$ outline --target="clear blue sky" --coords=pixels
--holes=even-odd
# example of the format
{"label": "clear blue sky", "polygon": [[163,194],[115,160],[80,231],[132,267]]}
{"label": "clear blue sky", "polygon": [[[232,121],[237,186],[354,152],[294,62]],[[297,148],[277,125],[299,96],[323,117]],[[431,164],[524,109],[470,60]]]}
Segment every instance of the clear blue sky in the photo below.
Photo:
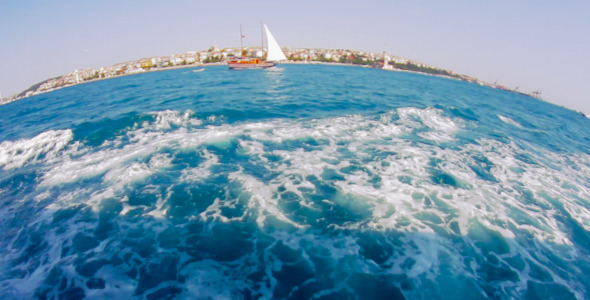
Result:
{"label": "clear blue sky", "polygon": [[389,53],[448,69],[490,82],[495,82],[527,92],[542,88],[544,100],[590,114],[590,1],[538,1],[416,0],[394,1],[361,0],[321,1],[236,1],[232,0],[216,1],[60,1],[0,0],[0,90],[3,96],[15,94],[42,80],[83,68],[107,66],[144,57],[207,49],[215,42],[221,47],[239,46],[239,25],[243,25],[246,45],[260,44],[260,20],[268,25],[281,46],[319,48],[342,48],[380,52],[385,50]]}

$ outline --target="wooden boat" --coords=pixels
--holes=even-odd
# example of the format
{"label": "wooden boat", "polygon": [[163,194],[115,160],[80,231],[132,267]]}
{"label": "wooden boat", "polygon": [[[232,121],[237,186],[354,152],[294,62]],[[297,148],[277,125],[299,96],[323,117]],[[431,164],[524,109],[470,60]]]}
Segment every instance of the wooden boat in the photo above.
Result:
{"label": "wooden boat", "polygon": [[[263,28],[266,34],[267,46],[267,52],[266,59],[263,60],[259,58],[247,58],[243,57],[239,59],[230,60],[228,63],[230,69],[254,69],[274,67],[278,63],[276,62],[282,61],[287,59],[284,53],[281,49],[279,45],[265,24],[263,24]],[[241,39],[244,37],[241,33]]]}

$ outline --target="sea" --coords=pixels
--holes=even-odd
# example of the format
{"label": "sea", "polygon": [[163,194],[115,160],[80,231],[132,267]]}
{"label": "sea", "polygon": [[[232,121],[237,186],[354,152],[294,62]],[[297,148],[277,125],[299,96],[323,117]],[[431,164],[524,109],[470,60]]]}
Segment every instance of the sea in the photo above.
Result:
{"label": "sea", "polygon": [[590,299],[590,120],[577,112],[527,96],[467,82],[421,74],[355,67],[322,65],[280,65],[272,69],[235,71],[222,66],[152,72],[81,84],[0,106],[0,299]]}

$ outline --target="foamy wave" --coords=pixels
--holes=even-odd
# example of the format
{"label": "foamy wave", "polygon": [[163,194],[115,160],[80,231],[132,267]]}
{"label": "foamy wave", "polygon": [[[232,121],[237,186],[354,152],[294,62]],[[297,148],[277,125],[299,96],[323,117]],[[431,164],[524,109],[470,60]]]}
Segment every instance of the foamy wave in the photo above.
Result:
{"label": "foamy wave", "polygon": [[426,126],[433,129],[444,131],[451,132],[455,131],[458,127],[457,122],[450,118],[443,116],[441,110],[433,108],[420,109],[419,108],[408,108],[402,108],[398,109],[398,113],[402,119],[407,120],[412,116],[417,118]]}
{"label": "foamy wave", "polygon": [[[269,170],[281,172],[277,180],[286,190],[304,198],[300,191],[302,187],[313,188],[313,183],[300,179],[312,176],[320,178],[326,169],[342,170],[347,168],[351,162],[342,155],[344,148],[357,156],[351,159],[360,159],[370,152],[392,154],[364,164],[364,170],[356,166],[356,171],[348,173],[337,172],[344,180],[334,183],[342,192],[370,202],[374,205],[372,228],[388,228],[412,232],[434,233],[429,221],[414,216],[425,211],[430,212],[441,220],[447,219],[451,211],[462,233],[468,232],[474,217],[491,229],[510,239],[515,237],[514,231],[495,225],[496,220],[511,220],[516,208],[526,214],[525,218],[539,220],[538,227],[515,223],[514,226],[530,232],[539,240],[571,245],[572,241],[554,221],[556,212],[539,209],[546,205],[553,207],[558,198],[568,213],[586,228],[590,224],[589,211],[578,206],[575,202],[588,198],[588,189],[571,190],[566,186],[585,186],[583,173],[573,169],[565,173],[545,165],[534,165],[518,159],[524,150],[513,144],[505,144],[494,140],[484,139],[459,151],[427,145],[414,145],[398,137],[399,127],[394,125],[392,130],[383,130],[384,126],[392,125],[356,116],[325,120],[315,120],[307,127],[280,128],[294,124],[275,124],[273,130],[266,129],[247,133],[256,141],[245,141],[240,144],[262,161],[266,160],[261,142],[313,137],[329,139],[328,143],[312,151],[300,149],[274,150],[273,154],[281,157],[282,163],[265,165]],[[426,119],[430,126],[452,131],[457,130],[456,123],[436,115]],[[543,156],[549,157],[559,165],[566,165],[569,158],[545,152],[541,157],[535,153],[528,153],[539,161],[546,160]],[[401,115],[429,115],[434,111],[425,113],[415,109],[409,109]],[[449,211],[429,208],[427,203],[435,201]],[[371,182],[375,177],[369,174],[379,175],[381,185],[377,186]],[[527,203],[530,191],[538,204]],[[435,167],[437,173],[432,174],[432,160],[441,161]],[[386,143],[378,142],[384,135],[391,139]],[[397,213],[388,216],[383,212],[392,209]],[[583,161],[577,161],[572,165],[587,166]],[[522,184],[523,189],[515,189],[515,182]],[[342,141],[352,141],[344,146],[336,145]],[[401,124],[412,123],[403,117]],[[409,221],[408,225],[399,228],[399,224]],[[329,129],[331,134],[321,134]],[[302,205],[311,205],[303,200]],[[273,132],[280,132],[277,138]]]}
{"label": "foamy wave", "polygon": [[[237,140],[241,148],[255,161],[262,162],[262,169],[279,174],[272,182],[262,182],[239,171],[229,175],[229,179],[241,183],[245,191],[251,194],[252,208],[267,212],[259,215],[259,225],[264,225],[264,216],[269,214],[297,226],[304,226],[283,213],[273,198],[279,186],[300,197],[302,206],[318,209],[317,204],[309,202],[302,190],[315,188],[315,184],[305,178],[324,178],[327,170],[343,180],[331,182],[342,195],[350,195],[372,205],[373,220],[368,224],[373,228],[395,228],[400,231],[434,233],[429,221],[415,216],[421,212],[429,212],[444,220],[452,210],[461,232],[468,232],[472,218],[476,218],[508,239],[515,234],[488,221],[510,219],[511,215],[519,211],[526,213],[524,217],[539,220],[538,226],[515,224],[518,228],[529,231],[538,239],[564,244],[572,243],[564,232],[555,224],[553,211],[539,210],[539,206],[526,203],[530,192],[538,203],[553,206],[552,199],[560,199],[566,211],[585,228],[590,227],[589,212],[575,203],[581,199],[587,199],[589,192],[580,168],[588,169],[587,156],[565,158],[548,152],[527,153],[538,161],[554,161],[561,166],[571,165],[568,161],[574,160],[578,170],[559,171],[541,164],[530,164],[518,158],[524,151],[514,144],[505,144],[495,140],[483,139],[460,150],[441,148],[435,145],[414,144],[403,138],[404,133],[427,126],[432,134],[440,134],[439,140],[449,140],[460,127],[459,122],[443,116],[438,109],[401,108],[394,112],[387,113],[376,119],[355,115],[324,119],[309,120],[305,122],[284,120],[244,124],[186,128],[196,121],[190,121],[192,112],[183,113],[168,111],[157,113],[163,119],[127,133],[130,141],[121,147],[119,141],[104,144],[95,150],[71,148],[65,158],[55,159],[55,164],[44,175],[42,184],[49,186],[99,175],[105,183],[110,182],[109,188],[93,194],[93,198],[100,199],[113,196],[115,191],[134,181],[142,180],[172,166],[172,155],[160,153],[166,149],[195,149],[209,144],[224,149]],[[212,176],[211,167],[220,163],[217,156],[202,148],[198,152],[204,160],[196,167],[182,170],[181,181],[197,182]],[[219,207],[212,206],[202,217],[224,219]],[[268,143],[290,143],[302,147],[267,149]],[[445,206],[450,211],[444,212],[427,207],[433,201]],[[174,130],[162,131],[157,128],[171,128],[161,124],[182,124]],[[65,142],[71,140],[71,132],[63,132]],[[270,162],[268,154],[279,159]],[[520,182],[524,188],[515,187],[515,182]],[[389,209],[397,213],[388,214]]]}
{"label": "foamy wave", "polygon": [[[301,256],[297,262],[315,269],[312,251],[319,252],[334,269],[344,260],[351,271],[359,272],[378,267],[388,274],[403,275],[415,282],[436,280],[443,271],[462,278],[477,278],[490,257],[519,275],[514,282],[502,282],[508,290],[521,290],[533,276],[531,266],[539,268],[558,283],[569,287],[576,284],[542,260],[543,252],[539,247],[556,246],[554,254],[564,261],[575,261],[580,252],[558,248],[575,244],[572,235],[558,220],[564,220],[590,230],[590,187],[586,176],[590,173],[590,158],[587,154],[563,155],[526,145],[481,138],[474,143],[449,147],[428,141],[422,143],[407,139],[405,135],[417,131],[434,141],[450,141],[462,125],[459,121],[446,117],[437,109],[402,108],[376,117],[357,115],[308,120],[275,120],[255,123],[196,126],[191,114],[168,111],[154,114],[162,117],[151,123],[147,123],[97,147],[85,146],[75,147],[53,146],[44,152],[47,170],[42,177],[42,191],[35,200],[56,199],[45,210],[38,224],[51,222],[53,211],[82,204],[99,212],[104,199],[121,206],[116,223],[118,231],[125,233],[141,228],[160,233],[173,215],[173,195],[180,201],[195,201],[204,206],[192,209],[193,215],[177,217],[203,221],[210,226],[252,223],[274,246],[281,244]],[[273,276],[286,265],[269,250],[258,250],[257,257],[245,255],[229,267],[209,259],[195,259],[184,252],[178,263],[180,273],[188,280],[182,296],[199,291],[204,295],[235,297],[249,285],[232,266],[246,266],[260,258],[269,283],[258,295],[271,297],[277,280]],[[51,241],[49,261],[59,261],[62,246],[71,244],[75,234],[96,229],[96,223],[71,220],[67,232],[50,232],[44,237]],[[132,296],[134,279],[125,278],[124,272],[109,265],[96,272],[122,288],[107,283],[104,291],[88,290],[87,296],[103,296],[116,291]],[[359,234],[386,233],[378,249],[395,248],[378,263],[366,256]],[[12,282],[10,286],[38,287],[52,268],[47,263],[28,278]],[[61,193],[52,187],[91,177],[95,182]],[[117,237],[109,237],[100,242],[93,251],[100,252],[109,246],[119,251]],[[140,196],[149,196],[149,201],[137,203],[129,193],[137,183]],[[358,235],[324,235],[332,229],[353,232]],[[179,176],[161,184],[158,175],[167,175],[169,171]],[[490,237],[506,248],[481,250],[492,243]],[[525,266],[517,270],[510,265],[516,256]],[[466,263],[462,251],[473,251],[474,260]],[[196,189],[178,196],[174,187]],[[151,293],[169,284],[164,282],[145,291]],[[200,198],[200,183],[206,183],[203,192],[215,191]],[[71,264],[69,278],[78,278]],[[277,223],[290,229],[284,230],[273,228]],[[72,138],[63,132],[65,144]],[[132,219],[138,212],[142,218]]]}
{"label": "foamy wave", "polygon": [[[373,135],[371,130],[381,128],[373,121],[363,119],[356,123],[374,124],[361,139],[348,139],[350,125],[343,125],[332,133],[328,143],[313,150],[296,149],[274,150],[273,154],[281,157],[282,163],[267,163],[264,167],[281,173],[266,189],[276,190],[279,185],[284,191],[298,195],[300,207],[321,211],[324,204],[331,208],[346,205],[362,210],[369,205],[371,216],[358,223],[353,221],[331,226],[335,228],[389,230],[404,232],[415,248],[405,254],[415,261],[409,270],[398,265],[392,266],[391,273],[405,274],[413,278],[436,277],[439,264],[450,264],[459,269],[464,267],[462,260],[441,262],[441,253],[447,253],[446,257],[461,257],[454,245],[440,237],[440,233],[468,235],[467,243],[478,243],[496,234],[502,237],[507,245],[505,257],[499,258],[503,264],[510,265],[509,258],[520,254],[529,264],[546,265],[535,256],[538,249],[518,242],[521,235],[530,236],[543,243],[572,246],[574,242],[570,232],[559,221],[564,215],[587,230],[590,223],[590,210],[579,202],[590,198],[586,178],[589,157],[581,154],[569,157],[528,146],[529,152],[512,143],[506,144],[495,140],[481,139],[475,144],[465,145],[462,150],[440,148],[434,145],[414,145],[391,134],[388,142],[380,142],[378,131]],[[322,178],[321,183],[338,187],[334,198],[325,198],[320,203],[311,201],[301,191],[315,189],[314,178]],[[273,140],[272,131],[256,132],[257,141],[246,141],[241,144],[250,154],[263,160],[262,144],[265,139]],[[291,129],[299,139],[317,135],[317,129],[328,123],[335,124],[334,120],[323,120],[307,128]],[[556,271],[546,267],[540,267],[562,285],[571,286],[569,281]],[[308,225],[298,217],[287,215],[280,208],[277,212],[302,226]],[[570,251],[554,253],[568,261],[580,254]],[[515,286],[526,284],[528,276],[525,271]],[[336,181],[330,181],[330,175],[325,175],[325,170],[333,170]],[[379,159],[373,159],[370,154],[391,153]],[[545,160],[566,168],[560,169],[544,164]],[[521,159],[522,154],[532,156],[531,161]],[[347,197],[349,203],[342,203],[340,197]],[[375,185],[375,174],[381,180]],[[397,257],[396,262],[403,262],[402,257]],[[365,159],[363,164],[352,162]],[[279,204],[269,201],[270,206]]]}
{"label": "foamy wave", "polygon": [[[150,156],[157,153],[162,149],[169,147],[177,147],[181,143],[180,147],[188,147],[201,144],[205,141],[217,141],[224,138],[224,133],[208,131],[204,137],[197,134],[187,134],[186,126],[193,125],[200,125],[202,121],[192,118],[193,112],[189,111],[182,113],[175,111],[154,112],[157,117],[155,122],[151,124],[145,123],[139,128],[131,131],[113,141],[106,141],[98,149],[88,148],[73,149],[68,153],[69,157],[60,161],[56,161],[56,165],[44,175],[42,185],[53,185],[61,183],[73,182],[82,179],[107,173],[106,180],[126,180],[125,178],[136,180],[143,178],[151,174],[158,168],[165,167],[170,160],[159,161],[149,161],[153,166],[146,166],[135,161],[149,159]],[[168,134],[162,130],[172,128],[171,125],[181,126]],[[122,140],[127,138],[131,141],[123,143]],[[125,173],[129,176],[119,176]]]}
{"label": "foamy wave", "polygon": [[[251,288],[251,284],[231,268],[226,265],[209,260],[199,261],[191,262],[183,268],[182,273],[187,279],[186,291],[177,297],[181,299],[194,299],[196,294],[201,299],[240,299],[244,298],[244,292]],[[273,290],[274,286],[261,286],[261,298],[268,299],[273,298]],[[267,271],[271,275],[270,265]],[[247,262],[242,265],[247,265]]]}
{"label": "foamy wave", "polygon": [[502,116],[504,115],[497,114],[498,118],[502,121],[508,124],[514,125],[514,126],[522,128],[522,125],[514,120],[508,117]]}
{"label": "foamy wave", "polygon": [[[171,156],[160,152],[166,149],[195,149],[204,145],[215,145],[221,148],[227,147],[233,139],[242,136],[251,137],[247,140],[238,138],[239,143],[252,154],[262,161],[268,163],[263,143],[271,142],[280,143],[305,143],[324,140],[325,144],[317,147],[317,151],[307,152],[302,149],[286,150],[274,150],[272,154],[282,157],[282,161],[290,161],[290,166],[277,162],[276,171],[283,172],[285,176],[313,175],[320,178],[323,171],[330,166],[326,161],[339,159],[337,143],[344,141],[350,142],[349,151],[362,150],[367,142],[395,139],[401,144],[406,144],[399,136],[412,130],[406,120],[395,120],[395,112],[387,113],[375,120],[358,115],[312,120],[305,124],[300,122],[279,120],[270,122],[202,127],[190,127],[203,123],[193,117],[193,112],[162,111],[153,113],[157,117],[154,123],[145,123],[138,127],[111,141],[107,141],[98,147],[78,147],[69,149],[61,158],[55,158],[50,161],[51,168],[43,174],[41,185],[46,186],[75,182],[79,180],[98,176],[108,187],[88,194],[89,203],[99,204],[102,199],[112,197],[127,184],[145,179],[171,166]],[[198,151],[205,161],[195,168],[183,169],[181,177],[183,181],[197,182],[211,176],[210,167],[218,162],[218,157],[202,149]],[[411,109],[412,114],[424,117],[431,127],[440,127],[453,131],[456,125],[440,115],[440,111],[431,109],[422,110]],[[282,220],[287,221],[276,207],[276,202],[266,203],[272,192],[264,197],[256,196],[258,202],[257,207],[271,212]],[[246,187],[251,186],[252,193],[256,194],[253,184],[261,188],[265,185],[252,178],[247,179],[240,175],[232,175]],[[288,189],[301,196],[298,187],[314,187],[310,182],[303,182],[296,186],[287,181]],[[382,144],[382,151],[397,151],[400,149],[389,149]],[[339,167],[346,167],[347,163],[344,159]],[[414,161],[406,162],[408,166],[415,165]],[[155,214],[160,215],[166,212],[160,211]],[[420,123],[414,126],[425,126]],[[265,220],[262,216],[260,224]]]}
{"label": "foamy wave", "polygon": [[400,118],[405,125],[415,129],[424,126],[431,130],[427,132],[420,132],[418,135],[426,139],[445,142],[452,141],[454,133],[461,127],[459,121],[453,119],[442,115],[442,111],[438,109],[432,108],[421,109],[410,107],[408,108],[399,108],[398,113]]}
{"label": "foamy wave", "polygon": [[[264,163],[263,169],[280,174],[269,184],[238,172],[230,174],[229,178],[242,184],[244,190],[251,194],[251,208],[267,212],[259,214],[258,225],[263,226],[267,214],[297,226],[307,226],[281,212],[274,195],[279,185],[300,197],[302,206],[318,209],[318,204],[309,202],[301,190],[315,188],[315,184],[304,178],[322,178],[329,169],[343,179],[332,183],[342,195],[349,195],[372,205],[373,220],[367,224],[373,228],[394,228],[400,231],[434,233],[429,220],[416,216],[422,212],[428,212],[444,221],[451,210],[461,232],[468,232],[473,217],[507,238],[514,238],[514,232],[494,225],[490,220],[510,219],[515,212],[522,211],[526,218],[539,220],[537,227],[514,223],[516,227],[530,232],[538,239],[563,244],[573,243],[554,221],[554,211],[540,210],[538,205],[552,205],[552,199],[559,199],[567,212],[585,228],[590,227],[589,211],[575,203],[589,197],[580,171],[563,172],[541,165],[530,164],[518,158],[523,151],[517,145],[484,139],[461,150],[442,149],[434,145],[413,144],[402,137],[405,132],[426,126],[447,139],[459,128],[458,122],[443,116],[438,109],[398,108],[399,119],[394,118],[396,112],[382,115],[378,120],[356,115],[302,122],[281,120],[249,124],[215,126],[187,129],[189,114],[167,111],[159,115],[175,124],[185,124],[171,131],[157,131],[169,121],[156,122],[128,133],[131,141],[122,147],[112,147],[107,143],[94,152],[87,149],[72,149],[72,155],[59,160],[44,176],[43,185],[53,185],[98,175],[106,182],[111,182],[110,187],[93,195],[98,200],[113,196],[116,190],[133,181],[142,180],[172,165],[172,157],[159,152],[167,148],[195,149],[204,145],[216,145],[221,148],[227,147],[232,139],[237,139],[240,145],[251,157]],[[195,182],[213,176],[209,169],[220,161],[215,154],[199,151],[206,160],[195,168],[182,170],[182,180]],[[298,143],[309,148],[275,149],[270,153],[264,148],[267,143]],[[545,156],[563,166],[568,166],[567,160],[584,160],[586,157],[566,158],[545,152],[537,161],[545,161]],[[71,140],[71,131],[65,131],[58,135],[65,142],[55,142],[49,149],[61,149],[63,143]],[[219,207],[213,205],[203,217],[224,219]],[[434,201],[448,208],[446,212],[429,208],[428,203]],[[539,204],[525,203],[530,192]],[[269,161],[268,154],[281,158],[275,162]],[[380,153],[390,153],[376,159],[371,156]],[[362,165],[350,162],[362,159],[367,161]],[[522,182],[523,188],[514,188],[514,182]],[[578,190],[568,189],[566,182]],[[589,165],[581,161],[576,166]],[[432,160],[441,162],[433,166]],[[396,214],[386,214],[390,209]],[[539,155],[529,152],[533,158]],[[164,215],[164,210],[155,215]],[[481,158],[474,159],[474,153]]]}
{"label": "foamy wave", "polygon": [[36,162],[43,158],[52,158],[56,156],[58,152],[62,150],[73,138],[73,134],[71,130],[67,129],[68,130],[52,130],[44,132],[30,139],[23,139],[15,141],[5,141],[0,144],[0,167],[2,167],[6,170],[15,168],[19,168],[30,162]]}
{"label": "foamy wave", "polygon": [[184,126],[191,125],[195,126],[203,124],[201,120],[194,118],[194,112],[190,110],[185,111],[184,113],[170,110],[154,112],[152,114],[156,116],[156,119],[153,126],[157,130],[170,129],[172,125],[179,126]]}

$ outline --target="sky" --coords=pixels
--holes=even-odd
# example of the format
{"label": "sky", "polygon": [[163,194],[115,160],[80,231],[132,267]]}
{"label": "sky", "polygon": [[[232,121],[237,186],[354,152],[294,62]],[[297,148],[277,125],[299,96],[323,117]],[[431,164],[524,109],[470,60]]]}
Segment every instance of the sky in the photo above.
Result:
{"label": "sky", "polygon": [[205,50],[215,43],[221,48],[239,46],[239,28],[241,24],[245,36],[244,45],[260,45],[260,22],[266,23],[282,47],[346,49],[383,52],[436,66],[526,92],[542,89],[542,100],[590,114],[590,1],[502,0],[491,1],[469,0],[404,0],[400,1],[364,0],[233,1],[189,1],[121,0],[84,1],[0,0],[0,92],[2,97],[18,93],[38,82],[84,68],[97,68],[147,57]]}

